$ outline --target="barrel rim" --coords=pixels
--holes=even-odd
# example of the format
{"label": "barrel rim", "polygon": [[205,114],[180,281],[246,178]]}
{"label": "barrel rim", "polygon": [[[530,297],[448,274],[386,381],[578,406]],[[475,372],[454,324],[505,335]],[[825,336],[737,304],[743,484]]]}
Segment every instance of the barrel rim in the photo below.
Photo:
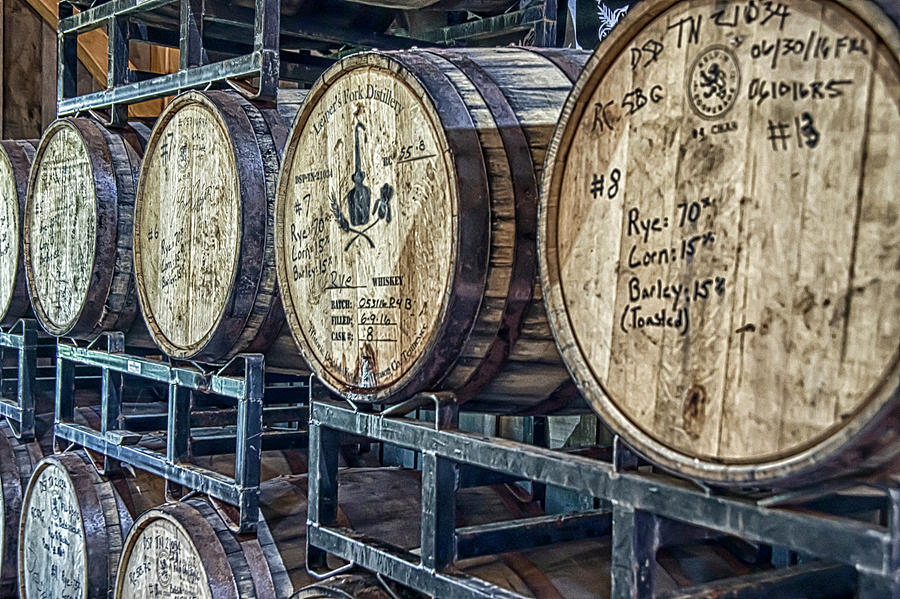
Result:
{"label": "barrel rim", "polygon": [[[222,324],[226,320],[229,307],[233,302],[235,282],[239,276],[243,252],[242,244],[246,238],[244,229],[247,225],[245,196],[253,192],[239,180],[241,164],[234,141],[239,136],[233,124],[210,94],[220,93],[191,90],[176,96],[166,107],[155,122],[146,145],[135,194],[133,229],[133,248],[135,285],[142,316],[152,339],[165,353],[173,357],[183,359],[191,358],[203,361],[220,345],[228,345],[228,340],[236,341],[240,335],[240,331],[223,330]],[[217,315],[210,328],[200,340],[187,347],[176,346],[161,329],[150,307],[144,278],[142,260],[142,238],[139,232],[142,224],[142,210],[151,154],[155,149],[166,126],[180,109],[186,106],[198,104],[213,116],[213,120],[221,128],[229,142],[229,151],[235,165],[234,177],[238,200],[237,249],[233,256],[228,284],[228,292],[224,297]],[[263,169],[260,162],[257,172],[261,173]]]}
{"label": "barrel rim", "polygon": [[[556,247],[559,200],[563,171],[577,124],[587,108],[590,94],[631,40],[659,15],[685,0],[661,0],[638,4],[592,54],[569,94],[548,147],[541,187],[538,229],[538,252],[541,280],[550,327],[566,366],[582,395],[610,428],[639,453],[657,465],[676,473],[712,483],[743,487],[764,485],[793,486],[814,482],[843,473],[850,466],[858,467],[861,460],[872,458],[864,452],[878,445],[878,438],[886,432],[878,424],[886,425],[894,432],[900,430],[900,348],[894,355],[881,379],[848,418],[832,426],[806,445],[758,459],[728,460],[694,456],[672,449],[646,432],[624,414],[610,398],[602,384],[598,381],[586,359],[565,306]],[[900,63],[900,24],[894,23],[875,0],[829,0],[851,13],[872,31]],[[877,463],[869,464],[868,470],[884,467],[900,454],[898,448],[888,455],[878,456]]]}
{"label": "barrel rim", "polygon": [[[42,135],[33,159],[28,181],[23,230],[23,250],[27,284],[29,295],[35,315],[42,326],[50,333],[56,336],[64,336],[81,327],[91,286],[88,285],[80,299],[78,312],[67,322],[61,324],[53,321],[46,312],[35,287],[35,273],[31,253],[32,210],[34,203],[33,195],[37,174],[40,169],[42,158],[50,141],[60,130],[67,128],[75,133],[82,145],[91,165],[90,174],[90,185],[96,190],[99,171],[98,157],[90,152],[81,127],[98,126],[93,120],[79,117],[63,117],[53,122]],[[93,260],[91,266],[92,273],[96,265],[96,253],[99,224],[97,205],[97,197],[95,193],[94,200],[95,230]]]}
{"label": "barrel rim", "polygon": [[[118,565],[114,597],[124,597],[124,587],[126,583],[126,566],[141,535],[150,525],[161,520],[177,528],[190,543],[190,548],[204,566],[213,565],[217,567],[206,567],[201,570],[206,589],[214,599],[239,599],[233,583],[233,573],[224,549],[218,539],[216,530],[204,515],[189,502],[173,502],[156,507],[144,513],[135,520],[123,544]],[[221,579],[210,578],[210,573],[222,573]],[[188,531],[187,525],[192,526],[193,532]]]}
{"label": "barrel rim", "polygon": [[[98,584],[101,585],[108,579],[107,560],[100,554],[107,549],[106,531],[101,527],[97,532],[101,542],[91,543],[85,527],[85,521],[92,518],[103,519],[103,512],[99,497],[92,482],[92,475],[84,460],[88,458],[72,453],[48,455],[36,464],[22,499],[23,508],[30,504],[38,476],[48,468],[55,467],[63,472],[78,503],[79,511],[82,515],[79,521],[80,532],[84,541],[84,568],[85,578],[83,586],[85,599],[100,591]],[[28,513],[23,509],[23,514],[20,518],[18,542],[18,585],[20,597],[25,597],[25,581],[24,560],[25,547],[24,540]]]}
{"label": "barrel rim", "polygon": [[[482,153],[476,138],[471,158],[479,160],[478,172],[465,170],[474,168],[452,158],[462,142],[450,139],[443,124],[448,116],[437,109],[438,102],[420,76],[408,62],[416,58],[412,53],[368,51],[344,58],[324,72],[311,88],[293,122],[286,146],[276,192],[275,235],[276,265],[284,310],[291,334],[302,356],[326,387],[338,394],[365,403],[375,403],[388,399],[393,402],[409,397],[427,385],[437,385],[457,359],[454,349],[461,348],[474,325],[486,282],[488,257],[486,251],[483,260],[469,260],[467,273],[459,259],[461,249],[479,239],[485,248],[490,238],[488,204],[478,200],[482,182],[487,195],[487,176]],[[452,220],[451,237],[451,265],[447,275],[440,311],[417,358],[408,365],[403,375],[392,383],[378,387],[361,387],[350,385],[334,376],[330,369],[324,367],[313,350],[297,317],[291,290],[284,241],[284,214],[291,204],[286,199],[289,189],[288,173],[298,150],[297,137],[311,117],[317,101],[339,79],[355,70],[369,68],[383,70],[408,87],[418,100],[433,129],[444,159],[445,168],[453,179],[449,190]],[[471,119],[457,90],[448,80],[442,79],[440,83],[448,99],[460,107],[460,117]],[[483,213],[483,219],[472,215]]]}

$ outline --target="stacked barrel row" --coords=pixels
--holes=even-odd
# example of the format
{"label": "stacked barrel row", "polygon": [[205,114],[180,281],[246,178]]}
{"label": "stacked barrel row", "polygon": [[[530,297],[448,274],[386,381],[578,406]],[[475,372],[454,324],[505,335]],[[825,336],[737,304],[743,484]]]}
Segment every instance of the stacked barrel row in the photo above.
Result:
{"label": "stacked barrel row", "polygon": [[[390,405],[426,390],[450,390],[469,409],[514,414],[561,413],[593,407],[616,432],[654,463],[694,478],[729,485],[792,485],[841,474],[890,468],[898,462],[900,239],[895,198],[900,120],[900,36],[896,27],[874,3],[800,0],[764,6],[666,0],[638,6],[590,59],[582,52],[516,48],[368,53],[340,60],[311,88],[290,129],[284,115],[226,92],[189,92],[172,102],[148,136],[139,125],[115,133],[88,119],[63,119],[49,128],[36,152],[24,218],[24,265],[35,316],[51,334],[89,339],[106,330],[129,331],[129,344],[147,347],[147,336],[173,358],[220,364],[247,350],[265,352],[270,364],[296,372],[311,370],[335,392],[355,401]],[[214,514],[198,505],[152,512],[132,534],[160,527],[182,542]],[[257,592],[290,574],[262,573],[242,563],[261,565],[236,542],[214,559]],[[123,564],[140,543],[124,540]]]}
{"label": "stacked barrel row", "polygon": [[[33,224],[26,219],[26,235],[48,243],[25,258],[34,295],[45,299],[37,317],[56,335],[90,339],[105,331],[128,330],[126,342],[136,350],[144,347],[142,328],[131,310],[136,298],[151,338],[169,356],[220,364],[242,351],[266,351],[269,364],[278,358],[295,372],[305,365],[277,344],[290,337],[280,333],[284,320],[276,285],[275,256],[275,194],[281,149],[288,129],[277,111],[249,103],[233,93],[211,92],[180,95],[146,136],[111,131],[92,121],[62,120],[44,136],[33,181]],[[41,461],[26,494],[19,565],[21,594],[34,597],[48,586],[63,595],[84,591],[90,597],[116,582],[118,596],[164,596],[187,591],[203,596],[286,596],[311,581],[305,571],[305,515],[304,478],[267,483],[262,494],[266,528],[252,544],[230,535],[218,506],[199,500],[152,510],[137,518],[146,507],[163,503],[157,480],[133,474],[100,476],[86,455],[65,455]],[[517,51],[493,68],[500,75],[518,56],[554,85],[553,94],[519,110],[536,137],[533,163],[538,166],[560,107],[586,55],[581,53],[551,55],[551,60],[533,52]],[[536,179],[532,165],[526,197],[512,193],[512,168],[502,166],[500,150],[470,137],[469,153],[493,152],[492,186],[509,188],[493,209],[510,211],[514,200],[524,204],[533,224],[536,213]],[[409,493],[409,476],[383,471],[360,490],[368,498],[373,489],[407,505],[402,520],[412,520],[420,493]],[[522,556],[513,567],[475,564],[505,584],[552,595],[553,583],[532,581],[535,565]],[[536,312],[537,342],[545,355],[550,348],[554,376],[543,395],[548,395],[566,380],[542,310]],[[419,534],[393,520],[371,523],[377,528],[411,536],[391,540],[410,550],[418,545]],[[460,87],[486,124],[491,121],[470,85]],[[101,162],[101,173],[115,173],[96,189],[90,162]],[[533,239],[529,271],[515,285],[533,285],[535,269]],[[472,196],[482,202],[482,215],[489,214],[487,185]],[[69,520],[56,522],[47,506],[65,507]],[[93,237],[101,222],[115,230],[99,241]],[[588,581],[594,594],[608,584],[602,576]],[[378,218],[392,221],[387,197]],[[72,207],[66,197],[75,189],[83,200]],[[552,560],[538,557],[547,575],[552,577]],[[490,317],[499,329],[503,302]],[[114,285],[100,278],[110,272],[119,277]],[[353,526],[367,527],[362,515],[353,517]],[[515,122],[516,115],[507,106],[506,125]],[[146,148],[138,175],[135,157]],[[81,173],[72,164],[72,155],[81,158]],[[530,303],[519,291],[520,311]],[[509,79],[504,93],[512,93],[516,81]],[[590,542],[582,549],[601,556]],[[56,232],[48,237],[36,232],[49,228]],[[504,231],[514,233],[509,216]],[[133,260],[116,260],[131,251]],[[355,508],[352,493],[345,509]],[[48,178],[54,185],[35,186]],[[357,165],[363,150],[356,145]],[[360,499],[357,511],[370,504]]]}

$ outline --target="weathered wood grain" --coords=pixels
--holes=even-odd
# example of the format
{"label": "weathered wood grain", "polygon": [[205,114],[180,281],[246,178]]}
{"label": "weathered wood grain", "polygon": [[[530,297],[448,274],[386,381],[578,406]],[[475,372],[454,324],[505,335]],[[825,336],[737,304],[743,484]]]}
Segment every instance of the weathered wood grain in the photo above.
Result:
{"label": "weathered wood grain", "polygon": [[[399,401],[425,389],[451,389],[472,408],[510,411],[538,406],[569,379],[552,341],[536,282],[535,234],[537,191],[544,151],[571,83],[568,66],[584,64],[585,53],[510,49],[437,50],[363,54],[344,60],[326,72],[310,93],[294,125],[279,183],[276,229],[277,267],[287,318],[302,354],[324,382],[337,392],[360,401]],[[557,409],[579,407],[577,399]],[[516,376],[503,377],[520,362]]]}
{"label": "weathered wood grain", "polygon": [[640,451],[664,466],[705,479],[746,484],[792,479],[887,465],[900,451],[893,439],[900,422],[897,403],[900,282],[900,230],[893,188],[900,184],[895,138],[900,132],[900,37],[895,26],[870,2],[787,0],[771,4],[664,1],[633,10],[591,59],[568,102],[548,156],[540,224],[542,279],[555,336],[580,387],[603,418]]}
{"label": "weathered wood grain", "polygon": [[51,417],[38,418],[39,441],[23,442],[17,438],[7,422],[0,423],[0,492],[0,560],[0,594],[5,597],[14,597],[17,593],[17,585],[18,535],[23,496],[31,475],[36,464],[50,449],[49,445],[52,441],[49,437]]}

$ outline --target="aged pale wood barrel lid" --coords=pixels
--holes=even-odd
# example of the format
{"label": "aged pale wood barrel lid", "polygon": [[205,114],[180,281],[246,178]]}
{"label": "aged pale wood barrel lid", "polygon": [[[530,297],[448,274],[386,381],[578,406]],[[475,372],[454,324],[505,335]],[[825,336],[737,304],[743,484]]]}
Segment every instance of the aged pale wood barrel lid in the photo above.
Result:
{"label": "aged pale wood barrel lid", "polygon": [[26,231],[34,232],[32,237],[26,232],[26,261],[30,262],[30,288],[33,305],[43,325],[55,334],[65,334],[77,321],[89,290],[95,250],[97,227],[94,174],[90,154],[81,131],[70,120],[58,120],[45,132],[33,165],[29,185],[29,198],[25,220]]}
{"label": "aged pale wood barrel lid", "polygon": [[176,596],[194,597],[198,599],[237,599],[275,596],[271,581],[259,578],[266,565],[254,538],[243,541],[232,534],[211,505],[202,499],[192,499],[185,502],[168,504],[149,510],[136,520],[126,539],[121,558],[114,596],[118,598],[153,599]]}
{"label": "aged pale wood barrel lid", "polygon": [[[178,518],[159,510],[152,510],[137,520],[126,542],[121,561],[115,597],[142,599],[183,596],[199,599],[214,599],[228,595],[213,595],[206,572],[214,562],[205,561],[201,552],[215,551],[220,545],[211,526],[202,518],[191,513],[191,522],[197,526],[188,532]],[[216,555],[216,559],[225,560],[224,555]],[[178,508],[189,512],[192,508]]]}
{"label": "aged pale wood barrel lid", "polygon": [[19,265],[19,253],[18,248],[20,244],[19,217],[19,197],[13,168],[6,150],[0,145],[0,314],[5,314],[12,298],[15,284],[16,273]]}
{"label": "aged pale wood barrel lid", "polygon": [[548,157],[540,225],[542,280],[554,333],[574,377],[601,416],[634,447],[659,464],[704,480],[747,484],[884,466],[896,454],[896,405],[900,300],[900,224],[895,190],[900,186],[900,66],[898,29],[871,2],[791,1],[764,3],[666,0],[639,4],[596,51],[570,96]]}
{"label": "aged pale wood barrel lid", "polygon": [[376,398],[380,390],[400,388],[416,374],[419,362],[429,353],[447,311],[457,252],[458,175],[436,108],[415,76],[393,59],[385,55],[367,54],[346,60],[329,70],[311,91],[293,126],[279,183],[276,216],[276,260],[286,315],[303,354],[325,382],[342,391],[358,390]]}
{"label": "aged pale wood barrel lid", "polygon": [[200,93],[189,93],[178,97],[169,105],[155,126],[142,167],[135,212],[135,258],[141,306],[154,338],[167,353],[181,357],[195,352],[209,341],[226,307],[226,300],[237,270],[242,219],[237,164],[230,133],[215,104]]}

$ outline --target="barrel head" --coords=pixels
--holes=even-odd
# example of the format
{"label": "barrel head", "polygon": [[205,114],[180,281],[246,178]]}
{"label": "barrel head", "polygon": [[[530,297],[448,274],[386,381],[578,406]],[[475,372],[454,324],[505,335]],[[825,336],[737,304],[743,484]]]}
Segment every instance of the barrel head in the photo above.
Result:
{"label": "barrel head", "polygon": [[192,93],[179,97],[167,108],[154,128],[142,166],[136,199],[134,250],[139,298],[146,321],[155,340],[168,354],[188,358],[203,349],[213,335],[226,307],[237,267],[242,222],[239,177],[231,137],[216,106],[201,94]]}
{"label": "barrel head", "polygon": [[371,54],[352,58],[331,69],[310,93],[297,118],[288,145],[279,183],[276,212],[276,259],[285,312],[301,352],[324,382],[340,392],[363,395],[368,399],[391,394],[415,376],[446,318],[456,262],[460,183],[436,107],[413,75],[390,57]]}
{"label": "barrel head", "polygon": [[[542,282],[557,342],[582,391],[612,428],[653,461],[688,475],[715,481],[749,484],[782,480],[817,467],[882,417],[897,386],[900,322],[900,224],[895,190],[900,184],[900,67],[897,29],[870,2],[788,0],[778,3],[668,1],[638,5],[600,46],[571,94],[552,145],[543,182],[541,237]],[[878,452],[869,444],[855,459],[862,468]]]}
{"label": "barrel head", "polygon": [[97,216],[94,174],[90,156],[81,132],[68,120],[58,120],[44,134],[31,171],[25,218],[25,255],[29,278],[29,289],[36,314],[43,327],[53,334],[62,335],[70,331],[77,322],[83,308],[91,280],[97,235]]}
{"label": "barrel head", "polygon": [[25,494],[20,527],[19,556],[19,580],[20,596],[32,598],[51,596],[79,598],[87,599],[88,548],[86,542],[84,512],[69,471],[56,461],[44,460],[38,466]]}
{"label": "barrel head", "polygon": [[166,597],[181,596],[203,599],[217,599],[218,595],[213,595],[206,572],[207,568],[191,536],[177,519],[165,517],[162,513],[150,511],[147,516],[137,521],[123,551],[115,596],[137,599],[161,599]]}

